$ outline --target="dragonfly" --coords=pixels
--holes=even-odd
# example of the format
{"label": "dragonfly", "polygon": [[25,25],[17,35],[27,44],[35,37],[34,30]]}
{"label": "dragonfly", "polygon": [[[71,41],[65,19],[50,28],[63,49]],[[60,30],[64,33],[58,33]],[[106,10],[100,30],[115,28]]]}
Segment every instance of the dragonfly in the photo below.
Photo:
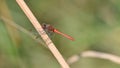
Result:
{"label": "dragonfly", "polygon": [[42,27],[47,33],[55,33],[63,36],[69,39],[70,40],[74,41],[74,38],[68,35],[61,32],[55,28],[51,25],[49,24],[44,23],[43,22]]}

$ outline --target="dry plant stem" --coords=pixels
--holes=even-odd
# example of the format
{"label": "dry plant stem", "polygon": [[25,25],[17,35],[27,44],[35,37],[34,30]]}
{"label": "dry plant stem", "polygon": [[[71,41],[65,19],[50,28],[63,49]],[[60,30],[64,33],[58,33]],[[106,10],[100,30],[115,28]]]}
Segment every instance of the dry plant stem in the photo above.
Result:
{"label": "dry plant stem", "polygon": [[38,21],[28,7],[24,1],[25,0],[16,0],[19,5],[26,15],[33,25],[39,34],[45,42],[48,47],[52,53],[55,57],[62,67],[63,68],[71,68],[69,66],[64,59],[55,46],[51,40],[41,26]]}
{"label": "dry plant stem", "polygon": [[32,38],[39,43],[43,45],[45,45],[42,40],[38,39],[35,38],[35,35],[30,32],[24,28],[20,26],[13,21],[9,19],[6,18],[8,17],[1,16],[1,19],[5,21],[5,23],[6,21],[8,25],[10,25],[23,32]]}
{"label": "dry plant stem", "polygon": [[[16,30],[13,26],[6,24],[9,22],[4,22],[4,24],[7,30],[8,34],[10,38],[10,40],[15,47],[17,47],[21,40],[20,36],[17,30],[17,28]],[[12,16],[11,15],[6,1],[5,0],[1,0],[3,1],[0,1],[0,16],[4,16],[9,19],[12,20]],[[3,19],[3,21],[4,21],[4,20]],[[15,32],[17,33],[14,33]]]}
{"label": "dry plant stem", "polygon": [[108,60],[115,63],[120,64],[120,57],[112,54],[100,52],[94,51],[85,51],[83,52],[79,55],[74,55],[69,58],[68,58],[67,62],[70,64],[72,64],[78,61],[79,61],[80,57],[85,58],[98,58]]}
{"label": "dry plant stem", "polygon": [[120,64],[120,57],[112,54],[100,52],[92,51],[88,51],[84,52],[80,55],[83,57],[89,57],[96,58],[105,59],[111,61],[115,63]]}

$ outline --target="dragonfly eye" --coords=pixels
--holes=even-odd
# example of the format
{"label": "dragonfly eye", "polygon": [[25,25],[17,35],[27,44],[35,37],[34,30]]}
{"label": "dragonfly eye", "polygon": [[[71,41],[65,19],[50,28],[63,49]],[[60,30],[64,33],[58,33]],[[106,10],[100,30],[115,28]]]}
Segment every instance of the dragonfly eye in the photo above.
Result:
{"label": "dragonfly eye", "polygon": [[44,29],[46,29],[46,24],[44,22],[42,25],[43,30]]}

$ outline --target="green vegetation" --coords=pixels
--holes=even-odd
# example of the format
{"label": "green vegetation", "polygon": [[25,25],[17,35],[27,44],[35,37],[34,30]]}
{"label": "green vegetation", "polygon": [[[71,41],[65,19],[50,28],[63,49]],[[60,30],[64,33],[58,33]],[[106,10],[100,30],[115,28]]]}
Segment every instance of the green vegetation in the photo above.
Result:
{"label": "green vegetation", "polygon": [[[55,34],[53,39],[53,36],[52,39],[58,49],[66,60],[71,56],[82,52],[87,50],[91,50],[108,53],[114,54],[120,56],[120,1],[118,0],[25,0],[25,1],[37,18],[40,23],[48,23],[52,25],[56,28],[60,30],[60,31],[70,35],[75,38],[75,41],[71,41],[59,35]],[[15,28],[18,26],[12,26],[10,25],[10,21],[11,21],[29,31],[32,29],[34,30],[34,28],[28,19],[18,5],[15,0],[0,0],[0,68],[60,68],[59,64],[50,51],[45,46],[43,43],[39,43],[34,39],[32,38],[27,34],[19,28]],[[70,64],[71,68],[120,68],[120,65],[117,64],[113,62],[107,60],[92,58],[80,58],[79,61],[71,65]]]}

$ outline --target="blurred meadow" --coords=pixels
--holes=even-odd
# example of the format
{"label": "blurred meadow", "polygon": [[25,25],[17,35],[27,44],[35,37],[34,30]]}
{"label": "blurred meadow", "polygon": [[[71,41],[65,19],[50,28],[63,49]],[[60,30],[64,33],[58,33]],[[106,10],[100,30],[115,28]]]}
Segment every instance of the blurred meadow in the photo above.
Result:
{"label": "blurred meadow", "polygon": [[[73,55],[78,54],[85,51],[90,50],[108,53],[120,56],[120,0],[25,0],[25,1],[29,7],[40,23],[40,24],[45,23],[51,24],[52,25],[56,28],[62,32],[74,37],[75,41],[72,41],[65,38],[57,34],[56,34],[52,37],[51,38],[58,49],[66,60]],[[41,38],[35,38],[37,36],[33,36],[34,38],[32,38],[30,34],[32,33],[31,29],[35,32],[36,32],[33,26],[18,5],[15,0],[0,0],[0,68],[61,68],[61,67],[55,58],[49,50],[45,45]],[[83,58],[81,57],[78,61],[70,65],[71,68],[120,68],[120,65],[110,61],[102,59],[92,58]],[[26,31],[22,30],[23,27]],[[36,40],[39,39],[39,41]]]}

